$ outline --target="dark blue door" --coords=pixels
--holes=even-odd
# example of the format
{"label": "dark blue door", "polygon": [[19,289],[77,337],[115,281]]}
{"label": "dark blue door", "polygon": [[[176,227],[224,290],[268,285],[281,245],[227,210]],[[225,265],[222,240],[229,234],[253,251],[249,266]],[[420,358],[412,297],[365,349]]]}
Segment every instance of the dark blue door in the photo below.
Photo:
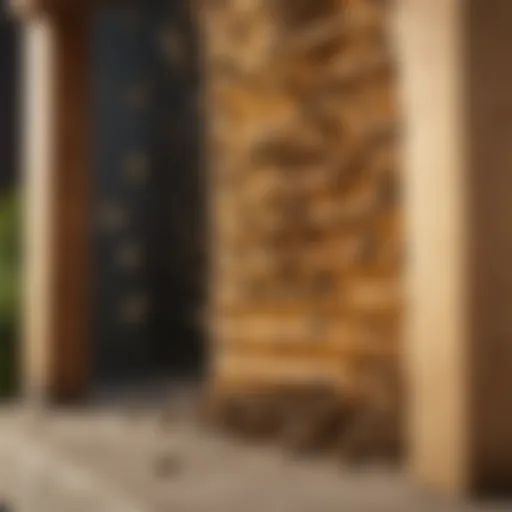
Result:
{"label": "dark blue door", "polygon": [[120,381],[177,375],[197,370],[201,360],[201,339],[195,317],[203,295],[203,226],[200,119],[198,96],[200,85],[197,39],[188,7],[189,1],[153,2],[121,8],[104,8],[96,16],[93,35],[94,145],[94,338],[93,365],[97,381]]}

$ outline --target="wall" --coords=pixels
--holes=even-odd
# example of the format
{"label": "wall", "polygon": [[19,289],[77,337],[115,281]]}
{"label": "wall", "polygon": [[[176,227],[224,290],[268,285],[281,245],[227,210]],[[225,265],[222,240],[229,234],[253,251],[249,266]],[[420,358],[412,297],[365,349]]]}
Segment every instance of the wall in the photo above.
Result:
{"label": "wall", "polygon": [[470,0],[466,7],[467,31],[465,37],[467,79],[465,84],[466,116],[468,200],[469,260],[469,288],[468,323],[470,335],[468,348],[469,354],[470,432],[469,437],[474,449],[471,458],[473,483],[478,486],[509,489],[512,481],[512,413],[510,409],[510,397],[512,390],[512,354],[511,345],[512,323],[512,275],[510,263],[512,257],[511,200],[512,183],[510,142],[512,133],[510,119],[512,104],[512,73],[508,65],[512,51],[512,36],[509,29],[512,22],[512,4],[504,0],[493,2],[492,10],[482,1]]}
{"label": "wall", "polygon": [[512,21],[512,6],[505,0],[490,4],[480,0],[447,0],[443,2],[424,0],[404,0],[397,4],[397,41],[401,59],[401,90],[407,121],[404,182],[406,191],[405,211],[411,256],[407,268],[407,338],[406,348],[410,457],[410,470],[417,482],[457,494],[478,490],[509,491],[512,479],[511,420],[509,399],[512,386],[510,340],[510,252],[511,248],[510,209],[510,89],[512,76],[507,65],[512,49],[509,27]]}
{"label": "wall", "polygon": [[220,395],[270,387],[276,394],[281,387],[326,384],[345,398],[363,400],[378,391],[391,400],[397,399],[398,355],[400,351],[401,275],[403,260],[397,138],[400,128],[394,93],[394,59],[388,41],[385,4],[363,0],[274,1],[257,0],[246,2],[230,0],[212,4],[204,13],[209,45],[208,62],[211,146],[214,156],[212,188],[214,194],[212,303],[215,328],[213,378]]}

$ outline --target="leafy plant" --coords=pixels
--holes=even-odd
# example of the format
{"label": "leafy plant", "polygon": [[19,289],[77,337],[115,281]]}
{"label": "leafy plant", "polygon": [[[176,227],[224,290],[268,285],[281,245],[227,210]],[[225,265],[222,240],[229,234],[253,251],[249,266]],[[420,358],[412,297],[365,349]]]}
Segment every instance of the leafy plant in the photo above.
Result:
{"label": "leafy plant", "polygon": [[20,235],[18,200],[16,194],[11,193],[0,197],[0,396],[10,395],[14,391],[16,380],[16,342],[18,334],[19,302],[20,287],[19,283],[20,277]]}

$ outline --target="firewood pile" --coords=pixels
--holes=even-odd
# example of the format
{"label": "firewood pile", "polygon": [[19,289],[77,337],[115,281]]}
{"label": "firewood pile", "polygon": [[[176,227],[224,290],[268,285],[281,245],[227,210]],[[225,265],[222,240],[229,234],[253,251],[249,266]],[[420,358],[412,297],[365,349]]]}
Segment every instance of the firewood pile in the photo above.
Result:
{"label": "firewood pile", "polygon": [[400,443],[399,324],[402,301],[400,274],[403,257],[397,141],[400,126],[394,89],[395,69],[387,32],[388,5],[382,0],[203,0],[205,35],[212,199],[212,298],[209,310],[212,339],[211,390],[218,418],[240,432],[279,435],[287,445],[302,449],[328,442],[353,458],[396,450]]}

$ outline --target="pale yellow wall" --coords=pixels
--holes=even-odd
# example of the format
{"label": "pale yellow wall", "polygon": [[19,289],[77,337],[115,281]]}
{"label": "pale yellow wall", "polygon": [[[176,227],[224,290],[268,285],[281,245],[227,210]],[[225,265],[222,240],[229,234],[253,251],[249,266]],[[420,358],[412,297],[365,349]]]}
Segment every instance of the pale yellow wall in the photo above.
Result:
{"label": "pale yellow wall", "polygon": [[512,4],[506,0],[491,2],[472,0],[402,0],[397,3],[396,20],[397,49],[401,57],[402,96],[406,121],[404,165],[409,252],[407,276],[409,298],[406,316],[406,364],[409,386],[409,413],[410,469],[417,482],[452,491],[460,492],[484,485],[498,485],[512,482],[512,415],[509,411],[512,392],[512,272],[511,268],[512,254],[512,134],[509,121],[512,103],[512,73],[509,68],[512,57]]}

